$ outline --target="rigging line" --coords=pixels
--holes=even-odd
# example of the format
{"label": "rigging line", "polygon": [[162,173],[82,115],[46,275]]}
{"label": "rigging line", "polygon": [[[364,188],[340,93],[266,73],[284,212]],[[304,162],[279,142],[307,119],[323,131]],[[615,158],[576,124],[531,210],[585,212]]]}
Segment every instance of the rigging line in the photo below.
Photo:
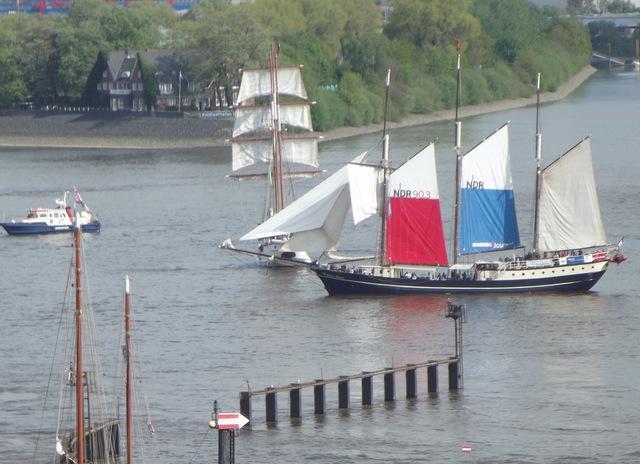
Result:
{"label": "rigging line", "polygon": [[207,428],[207,429],[201,436],[200,442],[197,446],[191,458],[188,462],[187,464],[192,464],[199,451],[203,444],[206,437],[210,432],[211,428]]}
{"label": "rigging line", "polygon": [[[146,425],[148,430],[150,424],[152,425],[151,415],[145,389],[143,387],[143,378],[144,376],[142,358],[142,351],[136,335],[137,331],[137,325],[135,309],[133,302],[130,306],[131,335],[130,339],[131,343],[131,350],[130,355],[132,359],[132,381],[136,386],[133,391],[134,395],[134,405],[144,405],[146,416]],[[141,416],[138,412],[138,419],[134,425],[135,438],[139,443],[141,457],[141,461],[145,462],[145,450],[144,446],[146,434],[140,419]],[[152,453],[156,458],[159,456],[158,441],[154,440],[150,430],[147,431],[151,436],[150,441],[152,445]],[[139,411],[139,407],[134,409]]]}
{"label": "rigging line", "polygon": [[[69,274],[66,293],[65,291],[66,307],[66,330],[63,360],[63,367],[65,367],[67,360],[71,359],[70,352],[73,351],[73,346],[76,340],[70,335],[73,331],[75,322],[74,319],[75,308],[71,307],[72,284],[68,283],[73,279],[74,267],[73,256],[69,268]],[[65,377],[64,368],[60,375],[59,395],[58,406],[58,414],[56,430],[57,437],[59,434],[60,425],[62,421],[61,417],[63,409],[63,404],[65,400],[64,395],[64,387],[63,385]],[[67,380],[69,383],[73,377],[73,373],[70,365]],[[72,405],[72,400],[73,392],[69,389],[70,398],[69,399],[69,404]]]}
{"label": "rigging line", "polygon": [[[117,356],[116,367],[115,371],[116,379],[124,378],[125,365],[124,360],[124,354],[123,331],[118,329],[118,334],[119,332],[117,347],[121,347],[122,349],[119,356]],[[115,382],[113,386],[113,394],[112,398],[116,399],[118,406],[116,406],[116,412],[119,413],[119,401],[121,397],[124,387],[123,382]]]}
{"label": "rigging line", "polygon": [[[134,336],[132,336],[132,350],[135,354],[133,363],[134,373],[134,380],[137,380],[141,387],[142,387],[145,376],[143,369],[144,364],[141,361],[142,357],[142,350],[136,336],[135,337],[137,324],[134,307],[132,303],[131,308],[131,317],[132,329],[131,331]],[[142,388],[137,389],[137,394],[142,395],[142,402],[144,403],[146,415],[149,422],[151,421],[151,417],[148,400],[146,394],[146,390]],[[139,374],[136,376],[136,372]]]}
{"label": "rigging line", "polygon": [[[100,377],[104,371],[97,351],[96,336],[95,315],[92,304],[91,293],[91,289],[87,270],[86,259],[87,254],[85,251],[86,244],[83,238],[81,245],[83,249],[82,258],[82,265],[85,272],[83,273],[85,294],[86,295],[84,312],[88,330],[89,348],[94,370],[94,382],[93,386],[97,394],[97,401],[94,395],[92,398],[97,402],[97,407],[92,407],[92,415],[97,418],[99,422],[105,422],[107,407],[113,408],[113,404],[109,404],[105,390]],[[87,375],[87,389],[92,388],[89,383],[90,377]],[[97,421],[93,420],[94,424]]]}
{"label": "rigging line", "polygon": [[321,289],[325,288],[324,287],[322,283],[317,278],[313,278],[314,276],[310,273],[312,272],[307,272],[306,279],[310,281],[314,285]]}
{"label": "rigging line", "polygon": [[[32,462],[35,463],[37,454],[40,435],[41,434],[44,421],[44,413],[49,394],[50,387],[55,363],[55,357],[57,352],[63,318],[67,308],[69,292],[69,284],[72,275],[73,261],[73,257],[71,257],[69,269],[67,277],[66,288],[61,308],[56,339],[54,346],[54,351],[52,357],[51,365],[41,412],[41,419],[36,436],[36,442]],[[58,426],[59,422],[60,411],[58,413]],[[59,389],[62,395],[62,388]]]}
{"label": "rigging line", "polygon": [[[236,188],[236,195],[239,190],[240,203],[241,207],[242,208],[240,208],[242,216],[243,223],[246,224],[248,220],[248,215],[246,209],[246,204],[245,191],[244,193],[245,188],[238,188],[240,187],[240,183],[238,181]],[[234,181],[233,184],[237,184]]]}

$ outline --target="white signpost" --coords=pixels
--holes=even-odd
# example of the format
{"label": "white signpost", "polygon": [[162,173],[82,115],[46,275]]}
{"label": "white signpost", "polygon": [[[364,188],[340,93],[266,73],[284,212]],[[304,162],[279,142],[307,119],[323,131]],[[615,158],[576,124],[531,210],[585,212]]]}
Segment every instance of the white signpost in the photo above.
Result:
{"label": "white signpost", "polygon": [[241,414],[236,412],[218,412],[217,417],[217,428],[220,430],[236,430],[241,428],[249,422],[247,418]]}
{"label": "white signpost", "polygon": [[214,410],[212,415],[212,419],[209,423],[210,429],[218,429],[218,464],[235,464],[235,431],[249,423],[249,419],[238,412],[218,412],[217,401],[214,401]]}

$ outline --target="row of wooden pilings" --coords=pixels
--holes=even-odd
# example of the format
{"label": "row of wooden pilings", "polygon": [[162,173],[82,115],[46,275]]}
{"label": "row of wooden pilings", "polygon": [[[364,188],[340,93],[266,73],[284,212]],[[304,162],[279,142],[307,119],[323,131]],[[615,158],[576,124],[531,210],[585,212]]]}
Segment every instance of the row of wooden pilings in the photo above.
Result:
{"label": "row of wooden pilings", "polygon": [[455,391],[461,387],[462,373],[460,360],[457,356],[444,359],[432,360],[417,364],[410,364],[373,371],[364,371],[358,374],[344,376],[328,379],[318,379],[313,381],[301,383],[292,383],[288,385],[279,387],[270,387],[260,390],[246,391],[240,392],[240,410],[241,414],[251,420],[252,414],[252,397],[265,395],[266,423],[274,423],[278,422],[278,400],[277,393],[289,393],[289,417],[293,419],[301,418],[302,414],[301,399],[301,389],[313,387],[313,394],[314,414],[319,415],[324,414],[326,409],[326,386],[330,384],[338,384],[338,409],[350,409],[350,382],[360,380],[362,406],[373,406],[373,377],[382,376],[384,385],[384,402],[396,401],[396,373],[405,372],[406,399],[412,399],[417,397],[418,369],[426,368],[427,393],[438,393],[438,365],[448,365],[448,382],[449,390]]}
{"label": "row of wooden pilings", "polygon": [[[427,390],[430,395],[438,392],[438,367],[445,364],[448,369],[448,384],[450,392],[462,388],[463,380],[463,359],[462,324],[466,318],[466,307],[448,302],[446,317],[454,320],[455,356],[416,364],[410,364],[373,371],[363,371],[358,374],[338,377],[330,379],[319,379],[303,383],[298,381],[282,387],[271,386],[261,390],[251,390],[240,392],[240,415],[249,420],[248,427],[252,425],[252,397],[265,395],[266,419],[267,424],[274,424],[278,422],[278,393],[289,393],[289,417],[293,420],[299,420],[302,415],[302,397],[301,392],[303,388],[313,388],[314,415],[324,415],[326,408],[326,386],[330,384],[338,384],[338,409],[343,410],[350,408],[350,382],[360,380],[361,386],[361,400],[363,408],[373,406],[373,378],[382,375],[384,387],[384,402],[393,402],[396,398],[396,374],[404,371],[405,377],[406,399],[413,399],[417,397],[418,387],[418,369],[426,369]],[[218,464],[235,464],[235,430],[224,430],[218,429]],[[218,427],[217,402],[214,402],[214,414],[216,419],[210,422],[210,427],[214,428]]]}

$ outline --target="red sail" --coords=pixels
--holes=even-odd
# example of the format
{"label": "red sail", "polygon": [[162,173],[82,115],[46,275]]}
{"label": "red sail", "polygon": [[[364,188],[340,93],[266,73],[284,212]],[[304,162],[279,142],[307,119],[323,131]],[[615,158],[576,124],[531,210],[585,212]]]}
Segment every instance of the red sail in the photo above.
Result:
{"label": "red sail", "polygon": [[440,203],[439,199],[420,199],[391,197],[389,201],[386,223],[386,261],[390,264],[447,265],[448,261],[441,218]]}
{"label": "red sail", "polygon": [[387,191],[388,201],[386,212],[386,247],[385,260],[387,264],[447,265],[448,263],[442,223],[436,171],[434,145],[430,144],[410,159],[390,175]]}

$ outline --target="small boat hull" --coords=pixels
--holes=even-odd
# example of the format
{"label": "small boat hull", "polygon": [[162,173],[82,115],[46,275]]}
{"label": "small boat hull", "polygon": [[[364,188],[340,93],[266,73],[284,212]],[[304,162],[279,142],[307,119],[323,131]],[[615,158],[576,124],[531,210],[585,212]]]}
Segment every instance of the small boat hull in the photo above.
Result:
{"label": "small boat hull", "polygon": [[564,292],[582,292],[590,290],[606,272],[606,266],[584,272],[572,272],[565,275],[556,275],[537,278],[481,280],[470,279],[466,280],[449,279],[439,280],[422,278],[412,279],[377,276],[312,266],[311,270],[315,272],[322,281],[329,294],[422,294],[487,293]]}
{"label": "small boat hull", "polygon": [[[52,234],[74,232],[74,225],[67,225],[51,226],[43,222],[9,222],[7,223],[0,223],[9,235],[33,235]],[[90,233],[99,233],[101,225],[99,221],[94,221],[82,225],[82,231]]]}

